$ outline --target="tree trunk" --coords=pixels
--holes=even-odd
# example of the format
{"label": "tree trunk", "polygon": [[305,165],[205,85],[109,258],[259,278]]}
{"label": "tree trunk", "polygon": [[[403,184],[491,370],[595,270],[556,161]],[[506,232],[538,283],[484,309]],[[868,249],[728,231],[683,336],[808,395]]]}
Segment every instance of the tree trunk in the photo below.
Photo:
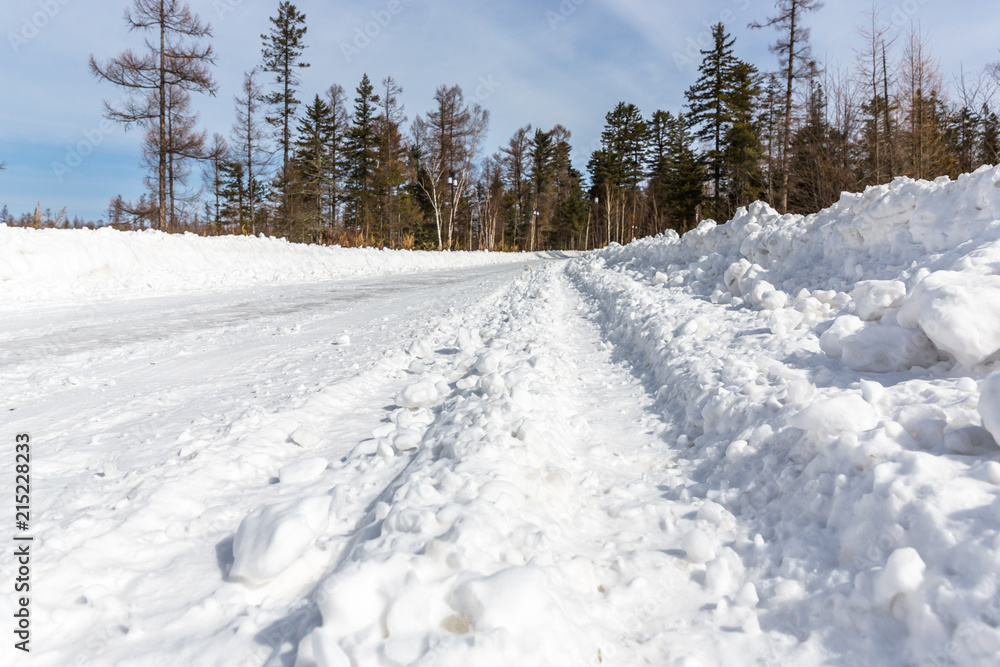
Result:
{"label": "tree trunk", "polygon": [[784,132],[782,158],[782,198],[781,213],[787,213],[788,201],[789,171],[789,157],[791,138],[791,121],[793,101],[793,90],[795,66],[795,37],[797,0],[792,0],[790,21],[789,44],[787,80],[785,107]]}
{"label": "tree trunk", "polygon": [[157,225],[160,230],[166,230],[166,212],[165,208],[167,193],[166,155],[167,151],[166,122],[166,74],[165,33],[166,29],[165,22],[164,0],[160,0],[160,60],[159,83],[159,144],[158,167],[158,188]]}

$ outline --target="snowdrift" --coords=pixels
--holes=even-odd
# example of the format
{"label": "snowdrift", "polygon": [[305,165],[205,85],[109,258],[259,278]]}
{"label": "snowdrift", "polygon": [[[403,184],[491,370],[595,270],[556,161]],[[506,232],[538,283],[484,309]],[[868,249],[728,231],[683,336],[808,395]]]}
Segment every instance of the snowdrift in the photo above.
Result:
{"label": "snowdrift", "polygon": [[524,261],[525,255],[479,252],[440,253],[311,246],[289,243],[282,239],[258,237],[200,237],[192,234],[172,235],[154,231],[120,232],[111,228],[70,230],[12,228],[0,224],[0,305],[43,302],[93,296],[101,297],[160,293],[220,287],[238,287],[281,282],[292,283],[358,276],[374,276],[413,271],[446,269]]}
{"label": "snowdrift", "polygon": [[[734,514],[747,533],[733,544],[760,596],[760,628],[783,634],[797,650],[795,664],[820,664],[819,655],[853,656],[859,664],[996,665],[1000,651],[1000,376],[995,374],[1000,348],[1000,169],[986,167],[953,181],[919,182],[904,178],[859,194],[845,194],[833,207],[811,216],[781,215],[760,202],[740,211],[728,225],[707,222],[681,238],[671,234],[608,248],[573,262],[568,270],[619,351],[656,392],[682,476],[666,495],[679,501],[715,502]],[[719,600],[720,610],[732,605],[729,598]]]}

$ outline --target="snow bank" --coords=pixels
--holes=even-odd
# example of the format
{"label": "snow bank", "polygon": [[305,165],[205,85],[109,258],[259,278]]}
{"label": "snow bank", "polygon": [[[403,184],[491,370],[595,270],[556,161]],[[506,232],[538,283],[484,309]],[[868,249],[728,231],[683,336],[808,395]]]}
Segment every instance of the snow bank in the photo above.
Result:
{"label": "snow bank", "polygon": [[[744,534],[732,547],[759,594],[760,628],[783,634],[800,649],[795,664],[818,664],[805,656],[832,652],[848,663],[897,665],[995,665],[1000,655],[1000,514],[1000,380],[997,373],[1000,344],[1000,168],[986,167],[953,181],[919,182],[903,178],[860,194],[844,194],[836,205],[812,216],[780,215],[762,203],[743,209],[725,226],[708,221],[682,238],[672,234],[611,247],[572,262],[568,270],[611,342],[657,393],[678,469],[687,471],[666,496],[681,501],[703,498],[731,512]],[[684,548],[694,564],[710,558],[714,535],[704,527],[687,537]],[[720,593],[718,605],[731,606],[735,598]]]}
{"label": "snow bank", "polygon": [[[709,220],[680,239],[672,235],[639,240],[625,247],[615,245],[597,254],[604,265],[642,271],[650,281],[688,287],[718,303],[783,313],[773,321],[774,328],[793,329],[828,319],[831,314],[851,314],[867,322],[922,331],[943,355],[956,360],[965,368],[976,367],[1000,350],[1000,168],[985,167],[952,181],[944,177],[932,183],[901,178],[888,185],[870,188],[860,194],[844,194],[837,204],[812,216],[780,215],[762,202],[740,210],[731,222],[720,226]],[[885,365],[877,356],[897,346],[901,334],[869,337],[867,354],[875,365]],[[924,354],[914,353],[914,365],[934,365]]]}
{"label": "snow bank", "polygon": [[523,261],[527,255],[479,252],[440,253],[311,246],[287,243],[284,239],[234,236],[202,237],[191,234],[173,235],[152,231],[120,232],[110,228],[69,230],[15,228],[0,224],[0,305],[65,300],[82,297],[169,292],[219,287],[237,287],[271,283],[316,281],[353,276],[373,276],[422,270],[440,270]]}

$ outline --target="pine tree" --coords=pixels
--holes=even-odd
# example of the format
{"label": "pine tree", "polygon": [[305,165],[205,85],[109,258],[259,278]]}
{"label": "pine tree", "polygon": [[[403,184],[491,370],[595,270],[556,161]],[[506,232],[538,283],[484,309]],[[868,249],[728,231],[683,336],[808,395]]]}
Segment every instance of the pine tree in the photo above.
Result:
{"label": "pine tree", "polygon": [[703,189],[706,173],[694,150],[694,138],[690,131],[690,122],[682,113],[675,117],[668,113],[666,117],[667,137],[667,158],[660,173],[665,203],[673,228],[681,234],[691,229],[698,223],[698,212],[704,198]]}
{"label": "pine tree", "polygon": [[400,130],[401,125],[407,120],[398,96],[404,91],[391,76],[381,81],[383,92],[380,96],[380,112],[376,122],[376,132],[378,139],[378,158],[374,179],[374,186],[380,239],[388,239],[390,245],[401,240],[403,232],[403,207],[401,203],[406,182],[406,165],[407,147]]}
{"label": "pine tree", "polygon": [[540,230],[547,226],[553,215],[553,199],[551,187],[555,174],[555,147],[551,133],[537,129],[529,147],[530,175],[532,183],[532,192],[530,218],[530,230],[527,240],[526,250],[533,251],[539,249]]}
{"label": "pine tree", "polygon": [[348,213],[350,223],[361,231],[366,242],[371,241],[371,227],[373,215],[374,177],[378,161],[378,137],[376,125],[377,107],[380,101],[380,96],[374,93],[374,87],[366,73],[356,90],[353,123],[348,133],[346,151],[350,166],[347,173],[347,188],[349,200]]}
{"label": "pine tree", "polygon": [[593,153],[588,167],[592,178],[591,196],[601,200],[605,215],[605,242],[626,242],[628,236],[634,232],[639,213],[640,193],[639,187],[645,178],[645,170],[648,128],[637,107],[623,102],[606,116],[606,123],[601,139],[602,148]]}
{"label": "pine tree", "polygon": [[837,131],[828,121],[828,105],[825,90],[819,82],[812,81],[811,92],[805,111],[804,121],[794,135],[791,150],[791,178],[789,186],[789,211],[803,214],[814,213],[833,204],[839,197],[846,184],[846,179],[836,152],[843,142]]}
{"label": "pine tree", "polygon": [[982,129],[980,133],[980,141],[978,155],[979,164],[997,165],[1000,161],[1000,119],[985,103],[980,114],[983,121]]}
{"label": "pine tree", "polygon": [[236,224],[241,234],[246,235],[250,234],[251,220],[249,206],[250,194],[252,189],[249,185],[246,171],[243,162],[228,160],[222,163],[220,173],[221,219]]}
{"label": "pine tree", "polygon": [[730,218],[738,207],[746,206],[765,195],[765,178],[760,166],[764,156],[757,119],[758,102],[762,92],[760,75],[754,65],[738,61],[731,72],[731,84],[726,96],[726,105],[729,110],[731,124],[726,133],[724,162],[726,170],[725,178],[728,209],[724,218]]}
{"label": "pine tree", "polygon": [[978,115],[967,106],[963,106],[949,115],[946,136],[946,140],[951,153],[955,158],[958,173],[969,173],[976,169],[977,147],[980,143],[979,133],[982,122]]}
{"label": "pine tree", "polygon": [[332,130],[332,119],[330,109],[317,94],[312,104],[307,107],[304,116],[299,122],[294,159],[294,168],[299,181],[299,190],[293,194],[303,202],[299,221],[302,226],[301,233],[303,237],[309,236],[314,238],[322,227],[327,207],[327,196],[331,174],[332,162],[330,154],[330,137]]}
{"label": "pine tree", "polygon": [[263,43],[262,51],[264,70],[275,75],[275,83],[278,88],[264,99],[272,108],[272,113],[266,120],[276,129],[277,141],[282,151],[282,173],[278,184],[281,191],[282,217],[286,232],[289,231],[290,220],[289,201],[289,173],[292,144],[292,127],[299,102],[296,96],[300,80],[296,70],[310,66],[301,60],[305,47],[304,39],[307,29],[305,23],[306,17],[290,2],[283,0],[279,5],[277,16],[271,18],[272,27],[269,33],[261,36]]}
{"label": "pine tree", "polygon": [[727,101],[732,83],[733,72],[736,62],[732,49],[735,42],[726,32],[723,24],[719,23],[712,28],[714,43],[713,49],[700,52],[704,57],[699,69],[700,78],[686,93],[689,111],[687,116],[691,125],[697,128],[696,137],[709,146],[704,158],[707,165],[713,186],[713,201],[717,204],[712,208],[721,208],[723,195],[722,180],[726,169],[724,141],[732,122],[731,114]]}

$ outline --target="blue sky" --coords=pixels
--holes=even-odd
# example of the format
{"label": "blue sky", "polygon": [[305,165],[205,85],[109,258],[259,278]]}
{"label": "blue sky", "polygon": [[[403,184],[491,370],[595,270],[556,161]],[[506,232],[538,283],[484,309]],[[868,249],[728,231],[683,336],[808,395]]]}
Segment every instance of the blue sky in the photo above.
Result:
{"label": "blue sky", "polygon": [[[572,131],[577,165],[583,167],[600,134],[605,113],[620,101],[634,102],[647,116],[657,109],[680,110],[684,92],[695,79],[698,57],[688,58],[708,36],[708,27],[722,19],[737,40],[736,54],[765,70],[777,66],[767,48],[773,32],[747,30],[748,22],[765,19],[774,9],[770,0],[719,0],[704,2],[661,0],[379,0],[338,3],[320,0],[301,0],[296,3],[308,20],[306,60],[313,66],[303,72],[302,100],[339,82],[351,93],[366,71],[376,83],[391,74],[404,89],[402,98],[409,119],[428,111],[437,86],[461,84],[468,100],[478,98],[493,114],[486,146],[491,153],[524,123],[547,129],[560,122]],[[0,176],[0,203],[15,213],[30,211],[38,204],[88,219],[100,219],[114,194],[135,198],[143,191],[138,134],[102,122],[102,99],[115,100],[120,92],[91,78],[86,66],[89,53],[105,59],[140,41],[125,30],[121,17],[129,0],[5,0],[0,7],[0,73],[0,159],[8,164]],[[1000,13],[992,0],[887,0],[881,4],[885,16],[908,28],[910,20],[920,23],[947,78],[960,69],[978,73],[986,62],[1000,60]],[[260,63],[261,33],[266,31],[278,0],[191,0],[191,7],[214,26],[219,96],[194,98],[203,128],[228,135],[233,119],[233,101],[244,71]],[[871,0],[828,0],[826,8],[811,16],[814,55],[821,60],[852,66],[859,41],[855,27],[871,8]]]}

